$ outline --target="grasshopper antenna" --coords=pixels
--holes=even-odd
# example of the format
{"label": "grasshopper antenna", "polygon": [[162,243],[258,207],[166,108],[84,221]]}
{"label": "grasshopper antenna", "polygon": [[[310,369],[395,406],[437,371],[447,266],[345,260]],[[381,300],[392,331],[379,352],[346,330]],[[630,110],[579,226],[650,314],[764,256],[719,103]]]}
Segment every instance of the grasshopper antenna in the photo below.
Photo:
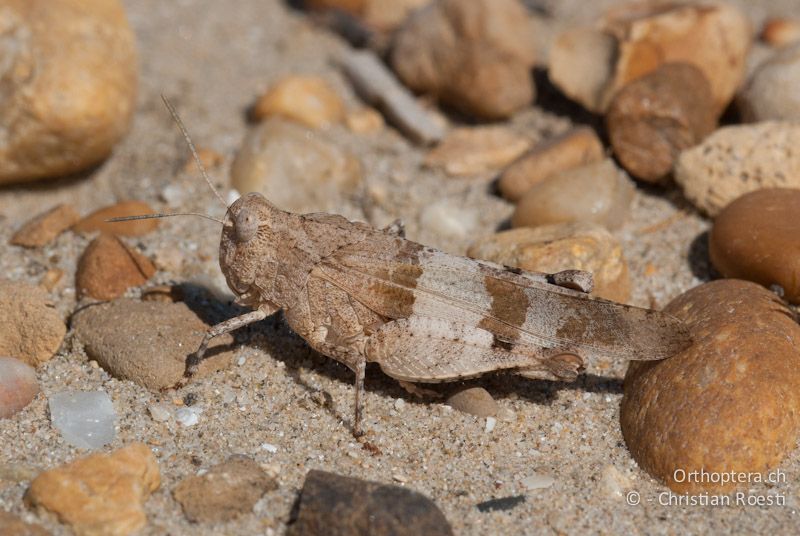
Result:
{"label": "grasshopper antenna", "polygon": [[160,218],[175,216],[198,216],[218,223],[224,225],[223,221],[201,213],[185,212],[183,213],[160,213],[119,217],[111,218],[104,221],[109,222],[120,222],[136,220]]}
{"label": "grasshopper antenna", "polygon": [[193,158],[203,177],[211,189],[222,204],[227,209],[228,205],[214,186],[209,177],[199,157],[194,144],[193,143],[184,124],[173,106],[166,96],[162,94],[161,98],[173,119],[181,131],[186,142],[192,154]]}

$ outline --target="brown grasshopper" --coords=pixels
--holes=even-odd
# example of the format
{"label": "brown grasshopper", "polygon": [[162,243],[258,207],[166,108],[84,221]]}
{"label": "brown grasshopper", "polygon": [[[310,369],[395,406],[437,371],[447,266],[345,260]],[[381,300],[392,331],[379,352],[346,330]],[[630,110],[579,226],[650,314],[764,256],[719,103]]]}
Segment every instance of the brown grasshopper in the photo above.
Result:
{"label": "brown grasshopper", "polygon": [[[573,270],[554,274],[533,273],[492,263],[453,255],[405,239],[398,225],[381,230],[328,213],[296,214],[280,210],[259,193],[247,193],[227,207],[220,240],[219,264],[237,303],[254,310],[209,328],[197,352],[187,359],[186,377],[193,375],[212,338],[266,318],[281,309],[290,327],[317,351],[346,365],[355,373],[355,403],[353,433],[360,436],[366,363],[375,361],[386,375],[407,382],[442,382],[474,377],[493,371],[507,370],[527,378],[572,381],[584,368],[584,359],[598,356],[634,360],[664,359],[684,349],[691,342],[687,331],[678,319],[663,313],[589,297],[592,274]],[[179,117],[165,98],[166,105],[184,135],[204,178],[222,201],[196,156],[195,149]]]}

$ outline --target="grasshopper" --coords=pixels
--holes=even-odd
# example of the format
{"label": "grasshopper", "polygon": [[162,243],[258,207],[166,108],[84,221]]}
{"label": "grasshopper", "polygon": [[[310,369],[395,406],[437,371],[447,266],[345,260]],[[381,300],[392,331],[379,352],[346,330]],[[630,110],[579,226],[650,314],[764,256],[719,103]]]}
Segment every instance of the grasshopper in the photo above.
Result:
{"label": "grasshopper", "polygon": [[[365,370],[367,362],[377,363],[384,373],[400,381],[428,383],[454,381],[504,369],[527,378],[572,381],[584,370],[584,360],[600,356],[632,360],[655,360],[669,357],[690,345],[689,333],[679,320],[667,314],[590,297],[592,277],[590,273],[571,270],[554,274],[534,273],[475,259],[452,255],[406,239],[399,224],[381,230],[328,213],[296,214],[279,209],[259,193],[246,193],[227,207],[220,236],[219,264],[237,303],[253,310],[209,328],[197,352],[187,358],[186,377],[195,373],[211,339],[283,311],[288,324],[313,349],[346,365],[355,374],[354,435],[361,435]],[[217,197],[223,201],[206,174],[184,125],[167,99],[163,100],[182,132],[202,174]],[[169,216],[173,214],[157,214],[133,218]]]}

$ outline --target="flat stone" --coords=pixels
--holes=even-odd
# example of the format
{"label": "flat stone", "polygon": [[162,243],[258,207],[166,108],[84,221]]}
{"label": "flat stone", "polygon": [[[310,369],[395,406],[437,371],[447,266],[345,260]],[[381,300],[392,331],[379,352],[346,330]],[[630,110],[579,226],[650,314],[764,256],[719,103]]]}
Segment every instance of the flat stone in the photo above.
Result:
{"label": "flat stone", "polygon": [[522,4],[516,0],[437,0],[411,14],[395,34],[390,55],[392,67],[404,83],[415,92],[430,94],[445,104],[469,115],[483,119],[501,119],[530,104],[536,94],[531,72],[536,56],[536,45],[533,21]]}
{"label": "flat stone", "polygon": [[11,417],[28,405],[40,391],[34,368],[20,360],[9,357],[0,357],[0,419]]}
{"label": "flat stone", "polygon": [[703,72],[711,87],[715,114],[721,113],[733,97],[744,76],[747,56],[751,43],[752,28],[748,18],[737,8],[728,3],[692,4],[674,2],[657,4],[631,3],[612,6],[593,26],[571,28],[560,34],[554,42],[549,55],[549,78],[567,95],[595,113],[605,112],[617,91],[633,80],[653,71],[666,62],[685,62],[693,64]]}
{"label": "flat stone", "polygon": [[481,417],[496,417],[499,409],[498,405],[489,392],[485,389],[481,387],[473,387],[456,392],[447,399],[446,404],[462,412]]}
{"label": "flat stone", "polygon": [[146,257],[130,247],[117,236],[102,233],[89,244],[79,259],[76,274],[76,288],[79,297],[90,297],[101,300],[107,300],[119,297],[129,288],[143,285],[156,271],[154,264]]}
{"label": "flat stone", "polygon": [[353,194],[361,182],[362,170],[359,160],[353,155],[338,147],[320,132],[310,130],[296,123],[272,117],[250,130],[243,141],[231,168],[232,186],[242,193],[259,192],[281,209],[300,212],[332,211],[341,197]]}
{"label": "flat stone", "polygon": [[66,327],[60,315],[50,301],[44,289],[18,281],[0,279],[0,316],[3,320],[0,324],[0,355],[13,356],[30,365],[36,367],[50,359],[59,348],[66,332]]}
{"label": "flat stone", "polygon": [[125,201],[101,208],[85,217],[72,227],[74,232],[87,233],[98,232],[116,235],[135,237],[146,235],[157,228],[160,220],[154,218],[122,222],[107,222],[108,219],[122,217],[151,214],[155,212],[147,203],[140,201]]}
{"label": "flat stone", "polygon": [[759,65],[753,73],[739,96],[738,103],[744,119],[750,121],[765,121],[769,120],[800,121],[800,95],[797,89],[800,85],[800,42],[779,50]]}
{"label": "flat stone", "polygon": [[[0,142],[0,183],[26,182],[80,172],[102,161],[127,131],[136,105],[137,83],[137,65],[134,34],[129,27],[122,4],[115,0],[7,0],[0,11],[0,25],[4,30],[0,54],[4,58],[3,77],[3,98],[0,102],[0,122],[7,127]],[[66,43],[80,43],[80,46],[65,46]]]}
{"label": "flat stone", "polygon": [[[84,344],[87,355],[98,362],[104,369],[117,378],[126,379],[153,390],[158,390],[174,386],[184,376],[186,357],[194,353],[200,344],[208,327],[185,303],[144,302],[122,299],[84,308],[72,318],[72,326],[78,339]],[[223,349],[233,343],[230,333],[213,339],[197,373],[198,378],[231,364],[231,354]],[[152,348],[158,348],[159,352],[153,352]]]}
{"label": "flat stone", "polygon": [[674,175],[676,181],[682,188],[686,197],[698,208],[712,217],[733,200],[744,194],[758,189],[778,187],[800,188],[800,124],[787,122],[769,121],[752,124],[729,126],[718,129],[700,144],[681,153],[676,164]]}
{"label": "flat stone", "polygon": [[80,219],[79,214],[69,205],[60,204],[38,215],[23,225],[11,238],[10,244],[31,248],[40,247],[48,244],[64,231],[69,228]]}
{"label": "flat stone", "polygon": [[156,458],[148,447],[141,443],[134,443],[109,454],[97,453],[76,460],[63,466],[42,472],[34,479],[26,493],[25,500],[30,507],[51,512],[57,516],[60,522],[68,524],[77,536],[126,536],[144,527],[147,521],[143,505],[148,496],[160,486],[160,475]]}
{"label": "flat stone", "polygon": [[525,227],[502,232],[474,244],[469,248],[467,255],[473,258],[483,259],[533,272],[554,273],[570,269],[582,270],[593,273],[594,283],[593,295],[624,303],[630,298],[630,283],[627,266],[620,243],[604,228],[598,224],[582,223],[557,224],[532,228]]}
{"label": "flat stone", "polygon": [[498,180],[498,187],[502,195],[510,201],[516,202],[532,187],[555,174],[602,160],[605,156],[603,145],[594,130],[588,127],[578,127],[538,144],[506,169]]}
{"label": "flat stone", "polygon": [[447,174],[456,176],[480,174],[501,169],[513,161],[530,148],[531,144],[529,139],[507,128],[498,126],[485,126],[487,127],[458,128],[454,129],[443,139],[441,143],[428,153],[425,160],[426,166],[443,168]]}
{"label": "flat stone", "polygon": [[611,230],[621,227],[627,218],[635,189],[633,182],[614,163],[610,158],[558,173],[535,185],[520,199],[511,218],[511,227],[533,227],[557,223],[588,222],[600,224]]}
{"label": "flat stone", "polygon": [[663,361],[632,361],[626,374],[620,416],[623,436],[633,456],[641,467],[677,493],[729,492],[743,483],[723,483],[688,477],[690,472],[703,470],[709,473],[762,473],[773,469],[796,447],[800,425],[800,330],[793,313],[770,292],[753,283],[736,280],[719,280],[696,287],[673,300],[664,310],[687,323],[694,343],[687,349]]}
{"label": "flat stone", "polygon": [[20,517],[0,509],[0,534],[7,536],[50,536],[49,532],[39,525],[27,523]]}
{"label": "flat stone", "polygon": [[407,535],[450,536],[453,532],[442,512],[432,501],[423,495],[407,488],[367,481],[318,470],[310,470],[307,475],[300,496],[297,518],[289,527],[286,535],[295,536],[314,534],[325,534],[333,536],[403,536]]}
{"label": "flat stone", "polygon": [[224,462],[213,467],[200,476],[195,475],[184,478],[173,491],[173,495],[180,504],[187,519],[195,523],[220,523],[229,521],[243,514],[252,512],[253,507],[263,494],[278,487],[277,482],[272,478],[252,459],[242,456],[233,456]]}
{"label": "flat stone", "polygon": [[609,136],[615,155],[624,168],[635,177],[648,182],[658,182],[664,180],[672,171],[674,163],[681,151],[697,144],[716,127],[715,107],[710,85],[701,70],[689,63],[665,63],[655,70],[629,83],[617,92],[611,103],[606,119]]}
{"label": "flat stone", "polygon": [[709,236],[709,253],[712,264],[724,277],[749,280],[768,287],[777,285],[783,290],[783,297],[792,303],[800,303],[800,238],[797,231],[796,218],[800,211],[800,189],[770,188],[748,193],[738,198],[719,213],[715,220]]}
{"label": "flat stone", "polygon": [[263,95],[256,102],[253,109],[253,115],[256,120],[262,120],[274,116],[279,116],[299,122],[311,128],[323,128],[341,121],[344,116],[344,105],[339,96],[325,80],[319,77],[309,76],[290,75],[279,80]]}

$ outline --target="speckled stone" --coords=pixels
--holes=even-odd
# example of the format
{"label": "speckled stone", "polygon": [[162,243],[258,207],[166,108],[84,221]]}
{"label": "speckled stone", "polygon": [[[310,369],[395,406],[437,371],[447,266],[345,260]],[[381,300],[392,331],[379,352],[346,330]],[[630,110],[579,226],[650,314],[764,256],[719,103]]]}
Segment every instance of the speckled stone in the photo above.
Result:
{"label": "speckled stone", "polygon": [[59,348],[66,332],[66,327],[60,315],[49,299],[44,289],[18,281],[0,279],[0,343],[0,355],[13,356],[30,365],[36,367],[50,359]]}
{"label": "speckled stone", "polygon": [[673,300],[664,310],[686,322],[694,342],[688,349],[663,361],[631,362],[625,378],[620,416],[622,432],[629,449],[641,467],[679,493],[721,490],[730,491],[737,485],[698,481],[682,476],[693,471],[762,473],[775,468],[796,445],[800,423],[800,331],[793,314],[772,293],[753,283],[737,280],[719,280],[692,289]]}
{"label": "speckled stone", "polygon": [[776,284],[782,288],[785,299],[793,303],[800,303],[800,240],[796,220],[800,210],[800,189],[774,188],[754,191],[740,197],[726,207],[715,219],[709,238],[709,253],[712,264],[724,277],[750,280],[768,287]]}

